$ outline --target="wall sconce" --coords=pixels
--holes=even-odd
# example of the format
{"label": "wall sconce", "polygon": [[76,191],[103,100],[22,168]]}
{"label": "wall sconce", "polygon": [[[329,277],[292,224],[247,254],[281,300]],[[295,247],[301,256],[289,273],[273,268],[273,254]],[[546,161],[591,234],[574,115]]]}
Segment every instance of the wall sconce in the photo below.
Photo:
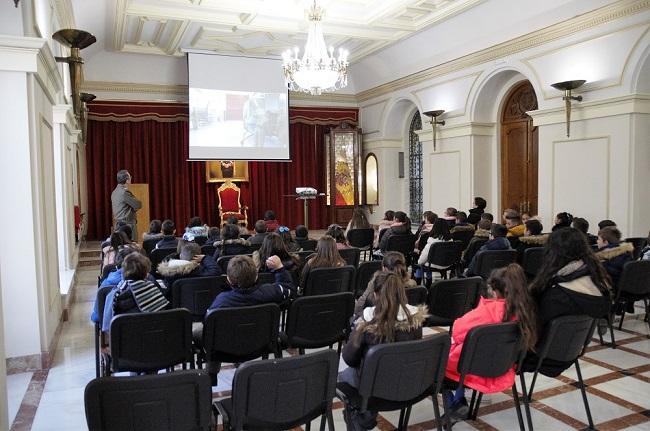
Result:
{"label": "wall sconce", "polygon": [[82,92],[80,94],[80,99],[82,103],[80,119],[81,125],[82,135],[82,139],[84,143],[86,141],[86,137],[88,113],[87,103],[93,101],[96,97],[96,95],[88,93]]}
{"label": "wall sconce", "polygon": [[572,90],[576,89],[582,86],[586,81],[584,80],[573,80],[571,81],[567,81],[551,84],[552,87],[559,90],[564,91],[564,95],[562,99],[565,101],[566,123],[567,137],[571,136],[570,135],[570,128],[571,106],[571,100],[574,100],[580,102],[583,100],[582,96],[572,96]]}
{"label": "wall sconce", "polygon": [[445,121],[437,121],[437,117],[441,116],[445,111],[443,110],[434,110],[432,111],[427,111],[422,114],[430,118],[429,122],[432,126],[433,140],[433,148],[436,152],[436,131],[437,125],[445,126]]}
{"label": "wall sconce", "polygon": [[63,29],[56,32],[52,35],[53,39],[66,46],[71,47],[71,53],[69,57],[55,57],[57,62],[64,62],[69,64],[70,75],[72,91],[73,110],[75,115],[80,119],[81,111],[81,106],[80,91],[82,75],[82,69],[83,59],[79,56],[79,51],[95,43],[96,39],[95,36],[88,32],[76,29]]}

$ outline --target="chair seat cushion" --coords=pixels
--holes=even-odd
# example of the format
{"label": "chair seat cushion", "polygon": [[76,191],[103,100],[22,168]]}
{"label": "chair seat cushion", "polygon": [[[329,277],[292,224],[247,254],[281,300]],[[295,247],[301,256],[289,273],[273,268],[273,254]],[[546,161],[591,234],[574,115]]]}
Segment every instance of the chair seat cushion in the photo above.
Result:
{"label": "chair seat cushion", "polygon": [[245,217],[244,215],[238,212],[225,212],[224,211],[223,216],[230,217],[235,217],[238,219],[244,219]]}

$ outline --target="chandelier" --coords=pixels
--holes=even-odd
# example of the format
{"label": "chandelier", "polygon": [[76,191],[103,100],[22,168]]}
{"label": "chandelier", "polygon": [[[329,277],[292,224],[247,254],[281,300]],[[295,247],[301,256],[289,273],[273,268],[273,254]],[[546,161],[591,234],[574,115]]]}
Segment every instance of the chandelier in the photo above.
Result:
{"label": "chandelier", "polygon": [[323,34],[321,21],[325,11],[316,4],[315,0],[307,12],[309,23],[308,37],[302,58],[298,58],[299,48],[295,47],[293,51],[289,49],[283,53],[283,73],[291,91],[300,91],[319,96],[322,92],[333,91],[347,86],[347,80],[348,52],[340,47],[338,51],[338,58],[334,58],[334,47],[327,49]]}

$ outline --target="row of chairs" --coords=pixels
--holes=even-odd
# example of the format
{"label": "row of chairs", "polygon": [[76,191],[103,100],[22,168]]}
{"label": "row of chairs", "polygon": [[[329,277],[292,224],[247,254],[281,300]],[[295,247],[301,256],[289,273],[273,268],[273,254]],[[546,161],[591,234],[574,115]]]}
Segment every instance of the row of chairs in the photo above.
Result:
{"label": "row of chairs", "polygon": [[[420,340],[376,345],[370,348],[365,357],[357,389],[343,382],[336,384],[339,356],[331,350],[289,358],[248,362],[238,367],[233,380],[231,397],[211,404],[210,378],[202,371],[183,371],[158,375],[120,378],[106,377],[95,379],[87,385],[85,393],[86,418],[90,429],[187,430],[207,430],[210,426],[211,406],[215,417],[222,416],[224,429],[288,429],[311,422],[321,416],[321,431],[327,421],[330,431],[334,429],[332,413],[333,397],[337,397],[349,404],[354,398],[362,411],[401,411],[397,430],[407,430],[412,405],[431,396],[437,429],[444,429],[436,395],[443,390],[443,382],[451,341],[448,332]],[[516,365],[520,379],[528,429],[534,431],[530,408],[535,382],[542,364],[547,359],[574,363],[590,429],[594,427],[579,363],[595,327],[594,320],[586,316],[565,316],[553,320],[537,349],[539,359],[533,370],[533,380],[527,390],[522,364],[525,352],[521,352],[519,326],[514,322],[478,326],[469,331],[464,343],[458,366],[461,386],[469,374],[485,377],[500,376]],[[519,429],[525,431],[516,381],[512,387]],[[483,394],[473,390],[469,418],[476,420]],[[446,429],[452,429],[447,414]],[[444,411],[448,407],[443,398]]]}

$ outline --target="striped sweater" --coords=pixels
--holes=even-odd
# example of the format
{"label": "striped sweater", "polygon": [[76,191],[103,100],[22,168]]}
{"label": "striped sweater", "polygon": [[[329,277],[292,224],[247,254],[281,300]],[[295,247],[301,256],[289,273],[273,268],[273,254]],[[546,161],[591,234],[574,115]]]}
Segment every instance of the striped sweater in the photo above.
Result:
{"label": "striped sweater", "polygon": [[129,290],[131,291],[137,307],[141,312],[153,312],[163,310],[169,306],[169,302],[163,295],[158,287],[153,283],[147,280],[123,280],[118,286],[118,291],[114,298],[117,302],[117,298],[123,295]]}

